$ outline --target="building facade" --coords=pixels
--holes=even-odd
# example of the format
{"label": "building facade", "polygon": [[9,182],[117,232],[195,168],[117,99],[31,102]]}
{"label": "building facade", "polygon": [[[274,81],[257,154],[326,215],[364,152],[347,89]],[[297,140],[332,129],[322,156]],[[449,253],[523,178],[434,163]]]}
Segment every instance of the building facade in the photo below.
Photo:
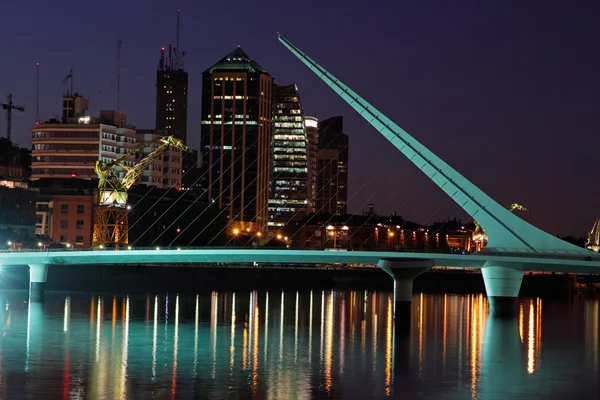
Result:
{"label": "building facade", "polygon": [[164,132],[168,136],[173,136],[179,139],[187,146],[188,78],[188,73],[184,70],[181,61],[181,54],[169,45],[168,54],[165,56],[165,48],[161,48],[161,53],[157,69],[156,102],[156,129]]}
{"label": "building facade", "polygon": [[399,219],[391,218],[352,216],[346,223],[340,222],[328,222],[324,224],[303,225],[295,236],[294,247],[302,249],[311,249],[315,250],[332,249],[352,251],[366,250],[389,251],[418,251],[451,253],[472,252],[476,250],[470,230],[447,222],[434,224],[430,226],[423,226],[419,224]]}
{"label": "building facade", "polygon": [[309,187],[309,200],[312,205],[309,210],[313,214],[316,210],[317,177],[317,165],[318,143],[319,134],[318,125],[318,118],[311,116],[305,116],[305,128],[308,140],[309,157],[308,160],[310,189]]}
{"label": "building facade", "polygon": [[35,231],[35,211],[37,196],[35,191],[17,187],[0,186],[0,240],[3,248],[8,242],[11,242],[10,246],[17,246],[22,245],[26,246],[28,242],[33,242]]}
{"label": "building facade", "polygon": [[203,72],[201,138],[202,162],[208,176],[207,189],[207,200],[216,202],[221,210],[225,208],[231,229],[261,232],[266,231],[268,219],[269,174],[272,114],[272,89],[273,81],[270,75],[239,47],[218,62]]}
{"label": "building facade", "polygon": [[311,181],[309,161],[309,143],[306,132],[303,111],[296,85],[288,85],[286,86],[274,86],[274,98],[273,131],[271,149],[271,189],[269,201],[269,230],[275,232],[289,222],[301,220],[313,207],[311,196]]}
{"label": "building facade", "polygon": [[[149,166],[147,167],[138,179],[137,183],[149,186],[155,186],[158,188],[174,188],[177,190],[182,190],[182,161],[183,155],[180,149],[169,147]],[[136,153],[136,162],[140,162],[160,145],[156,140],[166,135],[166,132],[151,130],[137,130],[136,137],[138,144],[147,143],[148,145]]]}
{"label": "building facade", "polygon": [[[35,125],[31,130],[32,134],[32,171],[31,180],[46,178],[71,178],[96,179],[97,175],[93,169],[98,158],[105,162],[109,162],[125,154],[136,146],[136,131],[128,126],[126,115],[122,113],[111,111],[101,111],[101,116],[97,118],[85,115],[87,100],[80,97],[72,98],[64,97],[63,103],[67,109],[63,110],[63,123],[53,120],[40,124]],[[132,156],[121,161],[126,165],[133,166],[136,159]],[[71,106],[72,102],[78,106]]]}
{"label": "building facade", "polygon": [[317,213],[325,213],[333,215],[347,213],[348,177],[348,167],[349,139],[347,135],[343,133],[343,115],[329,118],[318,123],[319,137],[318,139],[316,192],[315,197]]}

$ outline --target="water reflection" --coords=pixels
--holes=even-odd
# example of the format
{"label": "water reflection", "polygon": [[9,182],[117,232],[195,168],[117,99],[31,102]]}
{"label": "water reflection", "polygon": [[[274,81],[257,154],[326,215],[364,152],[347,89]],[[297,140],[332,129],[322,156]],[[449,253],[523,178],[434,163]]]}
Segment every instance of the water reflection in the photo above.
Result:
{"label": "water reflection", "polygon": [[[391,293],[366,291],[214,292],[207,295],[105,296],[50,296],[44,304],[23,302],[17,295],[0,296],[4,332],[0,342],[0,366],[1,398],[12,398],[25,390],[31,395],[60,390],[65,398],[103,397],[112,398],[177,398],[199,393],[207,397],[306,398],[326,396],[358,398],[392,396],[421,396],[483,399],[531,396],[555,397],[562,393],[598,394],[600,300],[577,297],[569,307],[543,302],[538,298],[520,299],[518,317],[509,321],[490,318],[487,299],[481,295],[415,295],[412,310],[412,325],[409,335],[395,335],[394,300]],[[556,329],[570,323],[570,329]]]}

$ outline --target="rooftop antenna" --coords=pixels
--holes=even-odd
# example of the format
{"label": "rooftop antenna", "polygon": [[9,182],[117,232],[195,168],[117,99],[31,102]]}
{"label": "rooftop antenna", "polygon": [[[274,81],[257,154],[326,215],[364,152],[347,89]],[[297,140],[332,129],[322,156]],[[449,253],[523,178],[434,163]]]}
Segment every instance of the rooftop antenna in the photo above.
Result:
{"label": "rooftop antenna", "polygon": [[179,52],[180,46],[179,48],[179,43],[180,23],[180,9],[177,9],[177,13],[176,34],[175,55],[175,68],[177,69],[181,68],[180,63]]}
{"label": "rooftop antenna", "polygon": [[36,121],[36,125],[39,124],[39,119],[40,121],[39,114],[39,71],[40,63],[36,61],[36,111],[35,115]]}
{"label": "rooftop antenna", "polygon": [[120,75],[121,53],[121,47],[122,41],[117,38],[116,60],[117,74],[117,103],[116,110],[120,110]]}

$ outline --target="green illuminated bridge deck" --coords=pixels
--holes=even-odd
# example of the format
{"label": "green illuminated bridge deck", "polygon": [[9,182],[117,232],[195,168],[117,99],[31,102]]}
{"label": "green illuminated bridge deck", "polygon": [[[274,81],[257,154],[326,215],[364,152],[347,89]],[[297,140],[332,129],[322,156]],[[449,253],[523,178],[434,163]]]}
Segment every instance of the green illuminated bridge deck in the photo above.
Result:
{"label": "green illuminated bridge deck", "polygon": [[464,268],[482,268],[487,261],[518,263],[525,270],[583,273],[600,273],[600,257],[593,257],[556,255],[508,254],[485,252],[469,255],[436,253],[351,251],[290,250],[240,249],[222,248],[224,249],[194,249],[168,250],[144,249],[140,250],[58,251],[4,252],[0,254],[0,265],[23,265],[42,264],[55,266],[60,265],[77,265],[82,267],[106,264],[116,264],[124,266],[139,264],[157,264],[174,265],[189,264],[192,268],[195,264],[218,263],[261,263],[294,264],[377,264],[381,260],[434,260],[435,265]]}

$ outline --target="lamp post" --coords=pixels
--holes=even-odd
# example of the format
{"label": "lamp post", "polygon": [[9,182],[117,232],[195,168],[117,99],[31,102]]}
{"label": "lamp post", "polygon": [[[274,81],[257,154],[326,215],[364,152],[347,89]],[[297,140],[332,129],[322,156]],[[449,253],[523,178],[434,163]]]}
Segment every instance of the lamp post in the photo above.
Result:
{"label": "lamp post", "polygon": [[337,249],[336,236],[335,228],[331,225],[330,225],[326,227],[327,233],[327,234],[333,238],[333,249]]}

